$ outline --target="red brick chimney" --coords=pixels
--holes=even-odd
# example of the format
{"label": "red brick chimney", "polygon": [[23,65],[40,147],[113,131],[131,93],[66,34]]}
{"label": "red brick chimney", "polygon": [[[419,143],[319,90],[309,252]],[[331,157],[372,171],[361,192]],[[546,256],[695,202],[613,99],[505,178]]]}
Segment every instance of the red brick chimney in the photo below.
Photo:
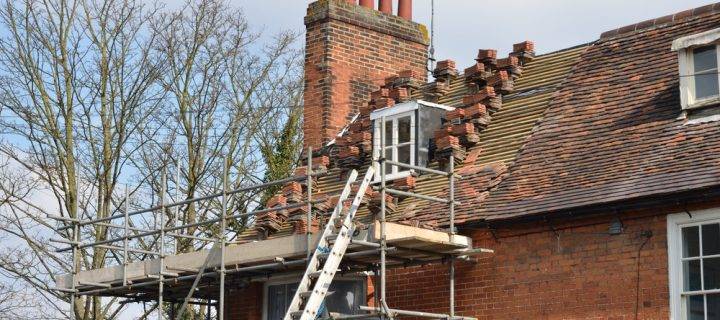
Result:
{"label": "red brick chimney", "polygon": [[[379,88],[385,78],[404,70],[413,70],[424,78],[426,74],[428,35],[425,26],[397,16],[375,10],[374,1],[362,0],[363,7],[353,0],[319,0],[309,5],[305,19],[306,35],[304,114],[304,128],[305,146],[311,146],[317,150],[335,137],[358,111],[359,107],[369,99],[369,93]],[[387,9],[387,4],[383,3],[383,9]]]}

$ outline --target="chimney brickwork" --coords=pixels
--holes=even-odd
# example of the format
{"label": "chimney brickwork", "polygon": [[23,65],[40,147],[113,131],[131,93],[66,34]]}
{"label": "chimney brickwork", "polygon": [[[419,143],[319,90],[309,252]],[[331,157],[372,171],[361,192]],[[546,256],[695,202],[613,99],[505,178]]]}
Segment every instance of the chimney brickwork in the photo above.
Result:
{"label": "chimney brickwork", "polygon": [[305,145],[318,149],[334,138],[345,127],[361,106],[369,100],[371,92],[377,90],[386,77],[393,76],[401,71],[412,70],[426,80],[426,72],[428,38],[427,29],[422,25],[394,15],[385,13],[343,0],[319,0],[309,5],[305,19],[306,37],[304,114],[304,133]]}

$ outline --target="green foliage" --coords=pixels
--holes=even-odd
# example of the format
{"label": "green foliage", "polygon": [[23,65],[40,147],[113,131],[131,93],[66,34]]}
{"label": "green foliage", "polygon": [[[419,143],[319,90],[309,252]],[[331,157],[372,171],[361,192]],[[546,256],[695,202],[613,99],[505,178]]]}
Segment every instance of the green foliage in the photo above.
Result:
{"label": "green foliage", "polygon": [[[265,143],[261,147],[261,151],[266,167],[264,178],[266,182],[285,178],[290,176],[295,168],[300,151],[301,141],[301,113],[296,111],[289,114],[287,121],[280,132],[274,144]],[[283,187],[280,185],[266,188],[261,198],[261,203],[264,203]]]}

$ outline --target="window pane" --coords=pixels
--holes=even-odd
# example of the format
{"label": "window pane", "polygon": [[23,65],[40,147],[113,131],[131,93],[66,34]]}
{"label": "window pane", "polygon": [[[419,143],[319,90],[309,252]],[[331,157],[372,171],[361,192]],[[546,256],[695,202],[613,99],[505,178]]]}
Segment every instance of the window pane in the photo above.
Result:
{"label": "window pane", "polygon": [[403,117],[398,119],[398,142],[401,143],[408,142],[410,141],[411,133],[411,119],[408,115],[408,117]]}
{"label": "window pane", "polygon": [[[385,149],[385,155],[386,159],[390,160],[395,161],[395,156],[393,153],[394,149],[393,147],[389,147]],[[385,166],[386,171],[385,169],[386,174],[391,174],[394,166],[387,164]]]}
{"label": "window pane", "polygon": [[720,258],[712,258],[710,259],[703,259],[703,270],[704,282],[705,290],[720,289]]}
{"label": "window pane", "polygon": [[284,316],[287,307],[286,302],[286,298],[287,294],[286,289],[286,285],[282,284],[283,285],[274,285],[268,286],[268,290],[267,317],[268,320],[282,320]]}
{"label": "window pane", "polygon": [[683,261],[683,268],[684,290],[687,291],[694,291],[701,290],[700,260],[693,260],[689,261]]}
{"label": "window pane", "polygon": [[704,295],[696,295],[688,297],[687,314],[687,320],[704,320]]}
{"label": "window pane", "polygon": [[359,306],[364,304],[363,300],[364,290],[363,291],[364,281],[336,281],[332,283],[325,300],[327,307],[330,312],[335,312],[345,314],[355,314],[360,311]]}
{"label": "window pane", "polygon": [[695,99],[702,99],[718,95],[718,75],[713,71],[712,73],[695,75]]}
{"label": "window pane", "polygon": [[711,294],[706,296],[707,302],[707,311],[708,319],[720,319],[720,294]]}
{"label": "window pane", "polygon": [[693,55],[694,69],[696,73],[713,69],[716,69],[717,67],[716,46],[711,46],[700,48],[693,50]]}
{"label": "window pane", "polygon": [[688,227],[682,228],[683,257],[694,257],[699,256],[699,233],[697,225],[692,227]]}
{"label": "window pane", "polygon": [[385,146],[389,146],[393,145],[393,122],[391,121],[386,121],[385,128]]}
{"label": "window pane", "polygon": [[398,156],[397,162],[409,164],[410,164],[410,154],[411,146],[409,145],[405,145],[397,148]]}
{"label": "window pane", "polygon": [[703,251],[703,255],[711,255],[720,254],[720,224],[715,223],[715,224],[702,225],[702,237]]}
{"label": "window pane", "polygon": [[718,82],[717,67],[716,46],[711,46],[709,47],[695,49],[693,57],[695,78],[695,99],[701,99],[717,95],[718,95]]}

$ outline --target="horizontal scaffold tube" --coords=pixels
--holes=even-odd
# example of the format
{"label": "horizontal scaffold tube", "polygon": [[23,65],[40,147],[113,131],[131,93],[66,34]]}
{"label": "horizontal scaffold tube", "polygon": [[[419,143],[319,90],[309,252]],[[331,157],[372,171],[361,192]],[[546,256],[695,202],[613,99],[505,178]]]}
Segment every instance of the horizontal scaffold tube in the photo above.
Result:
{"label": "horizontal scaffold tube", "polygon": [[[166,232],[178,230],[202,225],[215,223],[219,222],[222,218],[215,218],[199,222],[179,226],[167,227],[160,229],[129,235],[127,239],[141,238],[158,234],[162,232]],[[235,219],[241,217],[254,215],[269,212],[291,209],[305,206],[307,204],[303,202],[280,207],[276,207],[249,212],[236,214],[231,216],[228,216],[224,219]],[[122,241],[126,238],[124,237],[117,237],[119,238],[114,238],[91,243],[84,243],[77,246],[80,249],[96,246],[96,245],[107,244]],[[56,252],[63,252],[71,250],[73,247],[67,247],[56,250]]]}
{"label": "horizontal scaffold tube", "polygon": [[[425,312],[413,311],[394,309],[388,309],[389,312],[393,314],[410,316],[417,317],[439,319],[467,320],[478,320],[475,318],[458,316],[452,317],[446,314],[431,313]],[[379,313],[382,311],[382,308],[364,306],[360,306],[360,309],[364,311],[369,311]]]}
{"label": "horizontal scaffold tube", "polygon": [[[159,210],[165,208],[170,208],[219,197],[223,196],[223,192],[219,192],[213,194],[184,200],[177,202],[165,204],[129,212],[128,211],[127,216],[132,216],[140,214]],[[241,188],[227,192],[226,195],[230,195],[283,184],[290,182],[299,181],[307,179],[307,175],[301,176],[293,177]],[[123,212],[106,217],[89,220],[79,220],[71,218],[49,215],[52,219],[75,222],[77,225],[82,226],[119,219],[125,218],[126,214]],[[324,171],[322,172],[314,173],[310,175],[312,177],[325,175],[328,173]],[[58,228],[59,231],[65,230],[70,228],[73,226],[69,225]]]}

